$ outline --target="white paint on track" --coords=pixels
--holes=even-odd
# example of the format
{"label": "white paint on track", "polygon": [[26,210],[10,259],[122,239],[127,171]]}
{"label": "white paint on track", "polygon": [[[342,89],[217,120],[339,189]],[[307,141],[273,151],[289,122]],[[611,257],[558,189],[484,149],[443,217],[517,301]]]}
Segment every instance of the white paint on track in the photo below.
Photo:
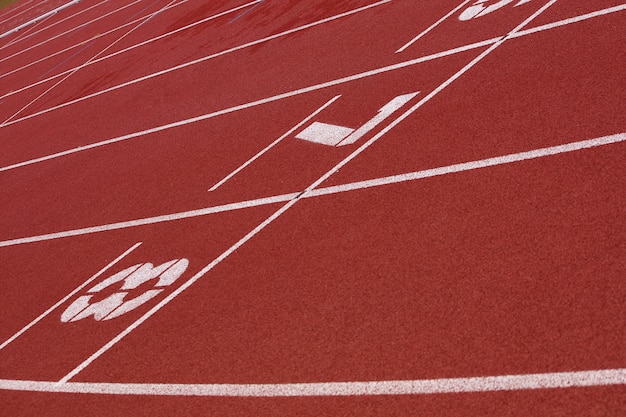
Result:
{"label": "white paint on track", "polygon": [[[1,58],[0,62],[6,61],[21,54],[25,53],[33,49],[43,45],[54,40],[64,36],[70,33],[81,29],[95,22],[121,11],[138,3],[143,0],[134,0],[133,2],[125,5],[121,7],[89,21],[77,26],[73,27],[66,31],[46,39],[36,44],[20,50],[14,54]],[[0,98],[7,97],[15,92],[6,94],[1,97]],[[17,93],[22,90],[16,90]],[[101,3],[107,2],[106,0]]]}
{"label": "white paint on track", "polygon": [[527,390],[626,385],[626,368],[563,372],[459,378],[404,380],[390,380],[359,382],[335,382],[268,384],[170,384],[110,383],[48,382],[44,381],[0,380],[0,389],[6,390],[57,393],[157,396],[242,397],[314,397],[347,396],[410,395],[419,395],[461,393],[472,393]]}
{"label": "white paint on track", "polygon": [[[125,87],[153,78],[194,65],[222,56],[251,47],[317,26],[361,12],[390,2],[392,0],[381,0],[381,1],[359,8],[291,29],[266,37],[228,49],[191,61],[147,75],[100,91],[50,108],[16,120],[10,123],[0,125],[1,127],[22,121],[84,100]],[[25,90],[48,80],[47,79],[2,95],[0,98],[4,98],[21,92]]]}
{"label": "white paint on track", "polygon": [[19,31],[20,30],[47,18],[75,4],[77,4],[82,0],[73,0],[69,2],[37,17],[14,28],[4,33],[0,34],[0,39]]}
{"label": "white paint on track", "polygon": [[[319,90],[354,81],[387,72],[398,70],[422,63],[471,50],[491,46],[503,38],[499,37],[490,39],[410,60],[326,82],[295,90],[213,112],[167,124],[70,149],[40,157],[0,167],[0,172],[6,171],[38,163],[81,152],[174,128],[262,105]],[[548,24],[510,34],[509,39],[512,39],[579,22],[592,18],[626,10],[626,4],[621,5]],[[110,88],[24,117],[10,122],[6,126],[26,120],[117,89],[134,83],[135,81]]]}
{"label": "white paint on track", "polygon": [[[626,132],[597,138],[549,147],[457,164],[385,177],[327,187],[316,188],[303,197],[309,198],[411,181],[506,164],[593,148],[622,142],[626,142]],[[286,202],[298,196],[301,192],[295,192],[257,199],[238,202],[194,210],[128,221],[108,224],[9,240],[0,241],[0,247],[6,247],[109,231],[198,217],[225,212]]]}
{"label": "white paint on track", "polygon": [[[59,77],[76,69],[83,68],[130,51],[137,48],[197,26],[226,15],[254,5],[258,5],[262,0],[256,0],[245,4],[205,18],[171,31],[130,46],[76,67],[70,69],[22,88],[11,93],[14,94],[47,82],[55,78]],[[185,2],[179,2],[177,3],[129,22],[88,39],[92,41],[117,31],[141,21],[150,19],[164,11],[175,7]],[[68,51],[76,48],[82,46],[84,42],[81,42],[46,56],[37,60],[32,61],[20,67],[6,73],[0,75],[1,78],[20,71],[31,66]]]}
{"label": "white paint on track", "polygon": [[208,191],[211,192],[217,189],[244,169],[270,150],[318,114],[339,98],[340,98],[340,94],[331,99],[284,134],[256,154],[238,167],[210,188]]}
{"label": "white paint on track", "polygon": [[107,265],[87,280],[40,315],[0,345],[0,351],[7,346],[47,316],[53,311],[72,297],[95,280],[142,244],[138,242],[112,261]]}
{"label": "white paint on track", "polygon": [[393,121],[388,126],[349,155],[320,177],[295,197],[290,200],[207,265],[195,275],[130,325],[62,378],[58,383],[65,383],[72,379],[109,350],[188,288],[203,277],[209,272],[282,215],[313,191],[331,176],[363,152],[390,130],[478,63],[507,40],[510,35],[518,31],[529,23],[555,3],[558,0],[550,0],[501,39],[449,78],[432,92]]}
{"label": "white paint on track", "polygon": [[396,53],[401,53],[413,44],[442,23],[472,0],[465,0],[440,19],[423,31],[416,36],[403,46],[396,51]]}

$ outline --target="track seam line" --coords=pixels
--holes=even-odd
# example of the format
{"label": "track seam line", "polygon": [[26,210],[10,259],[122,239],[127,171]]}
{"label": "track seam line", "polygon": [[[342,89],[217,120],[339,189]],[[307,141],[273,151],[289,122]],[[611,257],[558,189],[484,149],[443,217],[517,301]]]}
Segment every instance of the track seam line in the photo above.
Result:
{"label": "track seam line", "polygon": [[191,278],[179,287],[88,358],[59,380],[60,384],[68,382],[106,352],[193,284],[278,218],[339,170],[363,152],[390,130],[414,112],[453,82],[464,74],[508,39],[510,35],[518,31],[558,1],[550,0],[529,17],[504,36],[497,42],[463,67],[437,88],[393,121],[381,131],[362,145],[314,182],[301,193],[289,201],[211,262]]}

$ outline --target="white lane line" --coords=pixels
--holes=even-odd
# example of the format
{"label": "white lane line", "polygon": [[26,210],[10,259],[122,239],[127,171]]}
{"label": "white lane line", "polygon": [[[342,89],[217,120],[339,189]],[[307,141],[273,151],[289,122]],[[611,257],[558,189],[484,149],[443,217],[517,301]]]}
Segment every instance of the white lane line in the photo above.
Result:
{"label": "white lane line", "polygon": [[[207,22],[251,6],[257,4],[265,0],[255,0],[253,1],[192,23],[177,29],[152,38],[130,46],[110,54],[106,55],[88,63],[83,64],[80,67],[88,66],[103,61],[156,41],[181,32]],[[81,42],[42,58],[28,63],[21,67],[15,69],[4,74],[0,75],[0,78],[20,71],[33,65],[80,46],[84,43]],[[158,11],[132,21],[123,25],[100,34],[90,39],[91,41],[107,35],[142,20],[149,19],[162,11]],[[22,91],[53,79],[78,68],[79,67],[75,67],[36,83],[27,86],[19,91]],[[179,3],[167,8],[172,8],[177,6],[182,3]],[[19,92],[18,89],[11,94]]]}
{"label": "white lane line", "polygon": [[[63,36],[72,32],[83,28],[91,24],[107,17],[123,10],[136,4],[141,2],[143,0],[135,0],[135,1],[91,20],[80,25],[71,28],[66,31],[52,37],[46,39],[36,44],[20,50],[14,54],[4,57],[0,59],[0,63],[27,52],[31,50]],[[7,96],[6,93],[2,98]]]}
{"label": "white lane line", "polygon": [[[87,12],[92,9],[105,3],[110,0],[104,0],[96,4],[83,9],[62,19],[58,20],[51,24],[47,26],[42,27],[35,31],[31,31],[27,36],[23,36],[15,40],[11,45],[20,42],[40,33],[45,30],[47,30],[64,22],[75,17]],[[9,46],[9,44],[0,48],[0,49],[4,49],[5,47]]]}
{"label": "white lane line", "polygon": [[62,378],[59,382],[64,384],[81,372],[138,327],[202,277],[277,219],[331,176],[363,152],[390,130],[470,69],[507,40],[510,34],[517,32],[554,4],[558,0],[551,0],[517,26],[509,33],[457,72],[424,98],[392,122],[388,126],[349,155],[306,188],[303,192],[290,200],[247,234],[191,278],[102,347]]}
{"label": "white lane line", "polygon": [[[0,127],[13,119],[55,88],[65,81],[85,66],[107,51],[150,20],[153,17],[170,7],[178,0],[171,0],[167,5],[161,8],[152,16],[133,27],[97,53],[87,60],[85,64],[77,67],[66,75],[60,80],[40,94],[18,110],[18,111],[4,121]],[[86,48],[92,44],[89,44]]]}
{"label": "white lane line", "polygon": [[581,371],[453,378],[406,380],[382,380],[378,381],[265,384],[189,384],[93,383],[32,381],[0,379],[0,389],[5,390],[56,393],[156,396],[240,397],[312,397],[345,396],[416,395],[489,392],[612,386],[626,384],[626,368]]}
{"label": "white lane line", "polygon": [[539,158],[557,155],[626,141],[626,132],[612,135],[560,145],[500,156],[435,168],[356,182],[316,189],[312,192],[311,197],[333,194],[411,181],[467,171],[524,161]]}
{"label": "white lane line", "polygon": [[[517,153],[424,170],[327,187],[316,188],[303,197],[309,198],[358,190],[439,176],[528,160],[614,144],[626,141],[626,132],[612,135]],[[6,247],[37,242],[129,228],[197,217],[290,201],[301,193],[295,192],[257,199],[244,201],[177,213],[103,225],[15,239],[0,241],[0,247]]]}
{"label": "white lane line", "polygon": [[214,191],[248,166],[260,157],[282,141],[330,105],[339,98],[342,96],[338,95],[331,99],[303,120],[297,124],[284,134],[256,154],[225,177],[214,185],[207,191],[211,192]]}
{"label": "white lane line", "polygon": [[[417,64],[492,45],[502,38],[498,37],[455,48],[452,49],[368,71],[299,89],[217,111],[121,136],[32,159],[9,165],[0,168],[0,172],[6,171],[46,161],[84,151],[120,142],[134,138],[209,119],[215,117],[303,94],[346,83],[376,75],[409,67]],[[512,34],[509,38],[516,38],[563,26],[620,11],[626,10],[626,4],[609,8],[525,30]],[[8,126],[75,103],[133,84],[136,80],[129,83],[125,83],[36,113],[15,120],[5,125]]]}
{"label": "white lane line", "polygon": [[[9,21],[14,19],[19,16],[44,3],[48,0],[44,0],[38,4],[37,3],[26,9],[12,16],[10,16],[1,21],[0,20],[0,25],[4,24]],[[20,7],[16,7],[16,9],[20,8],[21,6]]]}
{"label": "white lane line", "polygon": [[14,28],[0,35],[0,39],[19,31],[20,30],[47,18],[67,8],[80,2],[80,0],[73,0],[69,2],[37,17]]}
{"label": "white lane line", "polygon": [[39,316],[0,345],[0,351],[39,322],[46,317],[53,311],[95,280],[142,244],[138,242],[123,253],[83,283],[44,312]]}
{"label": "white lane line", "polygon": [[[52,15],[34,24],[30,27],[20,33],[14,38],[4,45],[1,46],[0,49],[1,50],[16,44],[22,40],[27,38],[34,33],[38,33],[34,31],[52,17]],[[0,75],[0,78],[4,76],[5,75]]]}
{"label": "white lane line", "polygon": [[[291,29],[266,37],[228,49],[194,60],[150,74],[135,79],[68,102],[16,120],[6,125],[8,125],[34,117],[87,99],[125,87],[150,79],[197,64],[222,56],[267,42],[301,31],[358,13],[390,2],[392,0],[381,0],[381,1],[359,8]],[[40,83],[40,82],[33,84],[2,95],[0,99],[19,93]]]}
{"label": "white lane line", "polygon": [[447,14],[440,19],[429,27],[420,33],[399,49],[395,53],[401,53],[425,35],[438,26],[446,20],[460,9],[470,2],[470,0],[466,0],[453,9]]}
{"label": "white lane line", "polygon": [[17,13],[22,8],[26,6],[31,3],[32,3],[33,0],[28,0],[26,1],[16,2],[16,4],[9,7],[9,5],[0,12],[0,19],[4,19],[0,21],[0,25],[6,21],[7,21],[13,18],[12,16],[9,16],[13,13]]}

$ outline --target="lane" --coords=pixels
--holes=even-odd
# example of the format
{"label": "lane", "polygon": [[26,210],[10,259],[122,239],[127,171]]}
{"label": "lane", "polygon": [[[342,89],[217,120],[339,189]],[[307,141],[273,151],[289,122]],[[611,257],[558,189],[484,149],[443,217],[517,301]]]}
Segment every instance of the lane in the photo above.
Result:
{"label": "lane", "polygon": [[[624,368],[623,348],[624,251],[623,142],[584,151],[428,179],[306,199],[247,242],[193,286],[76,375],[76,381],[192,383],[272,383],[440,378]],[[357,128],[394,97],[419,90],[417,100],[485,49],[477,49],[464,54],[346,83],[105,148],[1,174],[6,201],[22,201],[4,208],[2,231],[8,237],[186,209],[300,190],[356,148],[326,147],[289,138],[215,192],[206,189],[334,96],[342,95],[319,115],[319,121]],[[532,37],[512,39],[331,178],[325,185],[361,180],[624,132],[620,66],[623,13]],[[181,279],[186,279],[281,206],[271,205],[181,221],[0,249],[1,267],[11,284],[0,300],[12,312],[1,319],[0,337],[8,337],[135,242],[145,243],[118,267],[185,257],[192,264]],[[436,415],[614,415],[626,405],[622,386],[495,393],[351,398],[241,399],[49,394],[0,391],[6,410],[45,407],[47,413],[94,413],[108,400],[110,414],[126,414],[139,408],[152,415],[171,412],[276,415],[393,415],[420,412]],[[115,117],[87,118],[98,108],[87,106],[63,128],[48,132],[56,143],[43,143],[33,119],[26,130],[1,129],[8,137],[26,139],[24,146],[10,142],[10,158],[36,143],[40,151],[93,138],[93,132],[135,129],[168,116],[174,120],[251,97],[333,76],[333,71],[359,71],[414,35],[413,29],[379,42],[347,22],[280,40],[286,55],[264,46],[245,53],[248,69],[292,55],[294,64],[244,80],[233,75],[219,80],[225,87],[206,89],[217,96],[179,109],[181,93],[172,91],[144,104],[138,93],[116,96]],[[58,317],[76,298],[72,297],[56,311],[0,352],[0,378],[57,380],[179,285],[180,279],[155,299],[112,321],[84,320],[64,324]],[[336,39],[339,32],[355,35],[340,46],[353,53],[367,49],[358,43],[369,40],[376,52],[335,68],[339,54],[297,53],[314,39]],[[395,16],[406,16],[401,27],[411,26],[408,2],[393,2],[372,16],[353,18],[368,31]],[[440,38],[452,45],[455,37],[436,32],[439,27],[401,54],[413,54]],[[229,24],[273,16],[261,6]],[[209,67],[212,71],[233,72],[241,55]],[[428,25],[459,2],[430,7]],[[303,62],[317,62],[319,74],[297,68]],[[574,15],[563,7],[549,16],[557,18]],[[538,3],[526,2],[512,9],[517,13]],[[487,22],[504,8],[471,22]],[[493,27],[482,26],[474,32],[488,36]],[[246,93],[227,91],[238,81]],[[297,74],[268,84],[279,73]],[[576,1],[576,14],[592,8]],[[205,73],[189,72],[190,85]],[[46,121],[56,129],[61,113]],[[143,110],[129,116],[129,103]],[[547,52],[537,52],[538,41]]]}
{"label": "lane", "polygon": [[[282,80],[276,75],[278,58],[284,62],[287,56],[275,56],[272,48],[265,48],[262,57],[249,61],[243,61],[239,58],[226,57],[210,67],[210,73],[206,69],[178,74],[175,83],[163,83],[159,79],[150,84],[142,83],[131,90],[125,89],[116,94],[103,96],[98,100],[89,101],[89,106],[82,106],[63,119],[74,116],[82,120],[89,119],[99,126],[103,135],[121,133],[126,133],[132,129],[122,130],[118,127],[129,125],[138,128],[151,127],[170,120],[176,120],[175,116],[180,114],[191,115],[201,114],[212,108],[217,110],[230,103],[238,104],[251,97],[265,97],[272,88],[284,91],[297,81]],[[22,147],[32,149],[27,143],[37,138],[36,127],[45,125],[50,133],[56,138],[67,138],[70,134],[50,129],[57,129],[56,117],[49,115],[32,120],[26,125],[9,126],[2,128],[8,137],[25,137]],[[297,57],[302,57],[304,63],[313,62],[312,59],[322,57],[328,62],[329,58],[323,48],[316,48],[316,56],[311,56],[309,51],[301,49],[304,44],[303,40],[293,39],[290,46],[287,50],[292,52],[291,60]],[[143,109],[158,105],[161,111],[150,116],[144,112],[139,114],[111,111],[103,112],[98,109],[111,108],[111,103],[124,101],[124,109],[131,108]],[[331,66],[298,66],[290,60],[304,79],[298,82],[305,86],[311,81],[306,78],[313,77],[324,80],[323,75],[314,70]],[[194,96],[181,103],[175,98],[180,97],[181,91],[188,93],[195,90]],[[227,87],[240,82],[246,84],[235,91]],[[258,65],[263,62],[268,71],[257,72]],[[196,82],[199,76],[206,81],[199,86]],[[217,74],[226,74],[234,79],[224,79]],[[81,123],[67,123],[80,129]],[[136,100],[132,106],[127,105],[128,100]],[[311,42],[313,38],[307,38],[305,42]],[[159,93],[159,97],[153,97],[153,93]],[[313,44],[322,45],[316,40]],[[241,93],[248,96],[241,97]]]}
{"label": "lane", "polygon": [[623,80],[619,71],[615,71],[624,53],[622,39],[624,14],[621,12],[508,41],[461,80],[417,112],[394,131],[389,132],[380,142],[369,149],[356,161],[331,179],[328,184],[337,184],[462,162],[469,160],[554,145],[581,139],[622,132],[626,123],[623,101]]}
{"label": "lane", "polygon": [[[158,313],[158,319],[147,321],[78,375],[76,381],[104,381],[182,383],[265,383],[386,380],[512,374],[621,367],[624,363],[621,304],[626,288],[623,281],[624,209],[619,195],[626,179],[620,174],[624,144],[617,144],[578,153],[401,184],[302,201],[211,272],[209,276]],[[158,340],[158,347],[146,349],[143,340]]]}
{"label": "lane", "polygon": [[[134,244],[143,241],[140,246],[80,292],[45,317],[17,338],[0,350],[0,374],[4,378],[59,380],[70,370],[153,306],[183,284],[204,266],[206,260],[223,252],[233,241],[267,217],[276,208],[268,206],[237,213],[226,213],[205,218],[122,231],[116,231],[101,235],[96,239],[80,239],[69,242],[50,242],[39,247],[39,253],[46,254],[50,262],[24,263],[19,261],[31,252],[26,249],[4,249],[2,254],[12,261],[6,267],[14,267],[6,277],[7,289],[2,297],[9,301],[12,313],[3,318],[3,332],[7,339],[11,336],[6,334],[18,331],[84,282]],[[153,279],[133,288],[131,284],[143,281],[129,281],[127,290],[123,290],[122,283],[114,283],[99,291],[95,285],[103,282],[110,277],[135,265],[151,263],[152,270],[170,261],[184,259],[187,264],[179,274],[170,273],[167,283],[158,283]],[[131,302],[145,292],[163,290],[152,298],[132,309],[130,304],[122,309],[131,308],[130,312],[106,321],[107,314],[101,313],[78,320],[77,315],[82,310],[69,309],[79,297],[92,294],[89,305],[105,309],[120,292],[125,292],[124,303]],[[37,287],[29,297],[38,303],[21,305],[21,292],[29,292],[28,285]],[[165,276],[165,272],[156,270],[155,277]],[[46,276],[45,286],[36,283]],[[37,367],[24,365],[37,362]],[[47,294],[46,287],[53,289]]]}

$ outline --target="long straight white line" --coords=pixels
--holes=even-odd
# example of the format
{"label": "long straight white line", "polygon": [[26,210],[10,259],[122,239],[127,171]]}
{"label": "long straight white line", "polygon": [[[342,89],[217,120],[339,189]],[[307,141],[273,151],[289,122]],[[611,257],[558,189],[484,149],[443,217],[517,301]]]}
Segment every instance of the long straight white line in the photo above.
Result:
{"label": "long straight white line", "polygon": [[12,19],[14,16],[12,18],[11,14],[13,13],[17,13],[22,8],[33,2],[33,0],[27,0],[25,1],[17,2],[17,4],[3,8],[1,12],[0,13],[0,25],[7,21]]}
{"label": "long straight white line", "polygon": [[[71,28],[61,33],[46,39],[36,44],[20,50],[16,52],[11,55],[4,57],[0,59],[0,63],[27,52],[33,49],[73,32],[83,28],[91,24],[107,17],[123,10],[136,4],[141,2],[143,0],[134,0],[133,2],[120,7],[119,8],[91,20],[80,25]],[[9,96],[11,94],[4,94],[1,98]]]}
{"label": "long straight white line", "polygon": [[[265,104],[303,94],[365,78],[387,72],[401,69],[421,63],[449,56],[467,51],[492,45],[502,38],[498,37],[470,44],[433,54],[345,77],[280,94],[213,112],[121,136],[32,159],[9,165],[0,168],[0,172],[6,171],[42,162],[80,152],[116,143],[138,137],[178,127]],[[598,11],[525,30],[521,30],[511,35],[510,38],[516,38],[597,17],[621,11],[626,10],[626,4],[616,6]],[[134,83],[134,81],[106,89],[27,116],[10,122],[6,126],[38,116],[117,89]]]}
{"label": "long straight white line", "polygon": [[[411,181],[460,172],[506,164],[593,148],[622,142],[626,142],[626,132],[612,135],[517,153],[418,171],[333,186],[317,188],[302,197],[309,198]],[[244,201],[194,210],[140,219],[40,235],[9,240],[0,241],[0,247],[5,247],[109,231],[198,217],[219,213],[285,202],[293,199],[301,193],[295,192],[257,199]]]}
{"label": "long straight white line", "polygon": [[412,45],[418,40],[424,36],[442,23],[455,13],[460,9],[470,2],[470,0],[465,0],[440,19],[423,31],[416,36],[403,46],[396,51],[397,54],[402,52]]}
{"label": "long straight white line", "polygon": [[581,371],[474,377],[407,380],[390,380],[355,382],[288,383],[282,384],[182,384],[118,383],[85,383],[71,382],[63,383],[42,381],[0,380],[0,389],[6,390],[57,393],[157,396],[239,397],[312,397],[345,396],[414,395],[448,394],[453,393],[472,393],[586,387],[613,386],[626,384],[626,368]]}
{"label": "long straight white line", "polygon": [[37,17],[14,28],[0,35],[0,39],[16,32],[26,27],[38,22],[51,16],[71,6],[80,2],[80,0],[73,0],[69,2]]}
{"label": "long straight white line", "polygon": [[142,244],[138,242],[112,261],[107,265],[83,283],[48,309],[0,345],[0,351],[7,346],[47,316],[53,311],[72,297],[95,280]]}
{"label": "long straight white line", "polygon": [[289,130],[273,142],[268,145],[260,151],[214,185],[207,191],[211,192],[214,191],[240,172],[255,161],[290,135],[322,111],[342,96],[338,95],[327,101],[327,102]]}
{"label": "long straight white line", "polygon": [[[123,83],[100,91],[59,105],[14,121],[13,123],[27,119],[65,106],[71,104],[106,93],[156,77],[213,59],[222,56],[254,46],[301,31],[367,10],[389,2],[392,0],[382,0],[375,3],[355,9],[291,29],[231,48],[215,53],[178,65],[128,81]],[[16,94],[41,83],[41,81],[2,95],[0,98],[4,98]]]}
{"label": "long straight white line", "polygon": [[[149,18],[134,26],[129,30],[124,33],[104,48],[90,58],[81,66],[79,66],[69,72],[62,78],[53,85],[46,89],[46,90],[30,101],[2,123],[2,126],[16,117],[25,110],[44,96],[64,82],[82,68],[99,57],[101,55],[135,31],[150,20]],[[153,16],[162,12],[168,8],[169,8],[178,0],[170,0],[167,4],[159,9]]]}
{"label": "long straight white line", "polygon": [[[19,12],[0,21],[0,24],[3,24],[9,21],[14,19],[19,16],[40,5],[44,3],[48,0],[44,0],[44,1],[35,4],[26,9]],[[19,6],[14,9],[18,9],[22,6]],[[29,3],[31,2],[26,2]]]}
{"label": "long straight white line", "polygon": [[[65,383],[69,381],[124,338],[197,281],[282,215],[331,176],[373,144],[386,133],[458,78],[465,73],[508,39],[508,34],[478,56],[415,105],[398,117],[379,133],[369,140],[323,175],[295,197],[290,200],[200,271],[129,326],[61,379],[58,383]],[[556,2],[558,0],[551,0],[513,29],[510,33],[514,33],[526,25]]]}
{"label": "long straight white line", "polygon": [[[9,44],[2,46],[0,49],[3,49],[8,46],[17,43],[21,42],[45,30],[47,30],[64,22],[75,17],[87,12],[92,9],[101,5],[109,1],[110,0],[104,0],[100,2],[88,7],[83,9],[62,19],[60,19],[49,25],[42,27],[35,31],[34,27],[27,36],[25,35],[21,36],[20,38]],[[43,21],[40,23],[44,23]],[[38,23],[37,26],[40,24]]]}
{"label": "long straight white line", "polygon": [[[25,39],[29,37],[31,34],[36,33],[35,31],[39,26],[44,24],[49,19],[54,16],[51,15],[44,19],[32,25],[28,29],[21,31],[21,33],[17,35],[12,39],[8,42],[0,47],[0,51],[11,46],[16,44]],[[5,75],[0,75],[0,78],[4,76]]]}
{"label": "long straight white line", "polygon": [[[257,4],[265,0],[255,0],[245,4],[208,17],[184,26],[175,30],[171,31],[130,46],[87,63],[80,65],[81,68],[87,66],[103,61],[156,41],[181,32],[207,22],[251,6]],[[13,74],[31,66],[63,53],[81,46],[85,42],[81,42],[34,61],[28,63],[21,67],[0,75],[0,78]],[[125,24],[102,33],[88,40],[92,41],[140,21],[149,19],[165,10],[160,10],[139,18]],[[21,91],[51,80],[77,68],[75,67],[53,76],[24,87]],[[182,3],[178,3],[165,8],[169,9],[174,7]]]}

